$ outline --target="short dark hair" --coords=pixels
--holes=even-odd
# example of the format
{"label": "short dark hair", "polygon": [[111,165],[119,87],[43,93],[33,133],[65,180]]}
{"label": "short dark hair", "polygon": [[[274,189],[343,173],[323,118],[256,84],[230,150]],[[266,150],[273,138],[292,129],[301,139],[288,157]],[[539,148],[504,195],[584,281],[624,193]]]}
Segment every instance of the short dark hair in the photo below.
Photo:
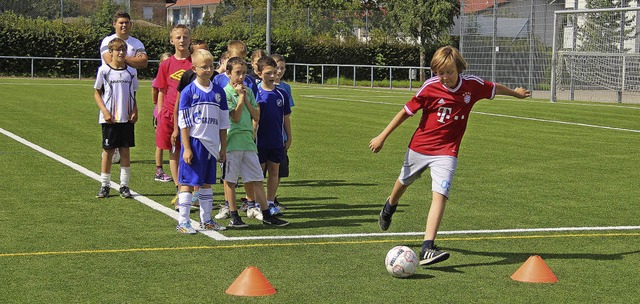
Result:
{"label": "short dark hair", "polygon": [[242,65],[246,67],[246,63],[245,60],[239,57],[235,57],[228,59],[226,65],[226,71],[232,71],[234,66],[238,65]]}
{"label": "short dark hair", "polygon": [[264,67],[269,66],[276,68],[277,68],[277,64],[275,60],[273,58],[269,57],[263,57],[258,60],[257,65],[258,72],[262,72],[264,68]]}
{"label": "short dark hair", "polygon": [[129,14],[125,12],[118,12],[114,15],[113,20],[113,22],[115,22],[120,18],[125,18],[129,20],[131,20],[131,18]]}

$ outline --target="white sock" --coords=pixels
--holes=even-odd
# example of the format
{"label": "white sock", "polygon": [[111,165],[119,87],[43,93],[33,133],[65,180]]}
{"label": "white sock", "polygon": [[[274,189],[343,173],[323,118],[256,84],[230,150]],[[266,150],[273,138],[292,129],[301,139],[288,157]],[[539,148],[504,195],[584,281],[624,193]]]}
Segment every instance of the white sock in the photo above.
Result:
{"label": "white sock", "polygon": [[110,183],[110,179],[111,175],[110,173],[101,173],[101,183],[102,187],[108,187]]}
{"label": "white sock", "polygon": [[269,201],[268,199],[267,203],[269,207],[274,206],[275,206],[275,205],[274,201]]}
{"label": "white sock", "polygon": [[189,216],[192,199],[192,193],[188,191],[184,192],[179,192],[178,197],[178,204],[179,216],[178,221],[179,225],[181,223],[190,222],[190,220]]}
{"label": "white sock", "polygon": [[201,222],[205,222],[211,220],[211,215],[213,208],[213,192],[211,188],[200,188],[199,192],[200,208],[200,214]]}
{"label": "white sock", "polygon": [[120,185],[123,186],[129,186],[130,174],[130,167],[121,167],[120,176]]}

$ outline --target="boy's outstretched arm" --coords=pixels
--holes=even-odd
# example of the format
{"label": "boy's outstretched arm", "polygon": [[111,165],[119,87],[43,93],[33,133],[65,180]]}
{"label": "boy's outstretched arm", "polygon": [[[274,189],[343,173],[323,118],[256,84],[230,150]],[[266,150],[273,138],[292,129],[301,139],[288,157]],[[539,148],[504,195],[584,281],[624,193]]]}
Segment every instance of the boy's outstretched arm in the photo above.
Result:
{"label": "boy's outstretched arm", "polygon": [[388,136],[399,126],[408,118],[410,117],[403,108],[397,113],[385,129],[377,136],[370,141],[369,148],[375,153],[379,152],[383,147],[385,141]]}
{"label": "boy's outstretched arm", "polygon": [[531,92],[521,87],[514,89],[513,90],[499,83],[496,83],[496,95],[504,95],[511,96],[519,98],[526,98],[531,96]]}

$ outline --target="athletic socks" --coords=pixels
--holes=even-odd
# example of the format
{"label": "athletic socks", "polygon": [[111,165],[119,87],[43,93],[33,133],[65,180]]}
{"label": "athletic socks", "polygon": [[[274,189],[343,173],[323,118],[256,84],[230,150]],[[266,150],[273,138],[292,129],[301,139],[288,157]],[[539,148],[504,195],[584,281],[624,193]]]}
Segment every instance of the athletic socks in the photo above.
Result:
{"label": "athletic socks", "polygon": [[102,188],[103,187],[109,187],[111,174],[109,173],[101,173],[100,180]]}
{"label": "athletic socks", "polygon": [[199,193],[200,209],[200,218],[203,223],[211,220],[211,215],[213,208],[213,192],[211,188],[200,188],[198,192]]}
{"label": "athletic socks", "polygon": [[120,185],[123,186],[129,186],[130,176],[130,167],[121,167],[120,176]]}
{"label": "athletic socks", "polygon": [[424,240],[422,244],[422,250],[423,252],[427,250],[428,249],[432,249],[434,245],[434,240]]}
{"label": "athletic socks", "polygon": [[179,212],[178,222],[179,224],[187,222],[191,222],[189,216],[192,199],[192,193],[188,191],[186,192],[179,192],[178,197],[178,214]]}
{"label": "athletic socks", "polygon": [[390,213],[388,214],[393,214],[395,212],[398,205],[391,205],[389,204],[389,200],[387,200],[384,207],[385,212]]}

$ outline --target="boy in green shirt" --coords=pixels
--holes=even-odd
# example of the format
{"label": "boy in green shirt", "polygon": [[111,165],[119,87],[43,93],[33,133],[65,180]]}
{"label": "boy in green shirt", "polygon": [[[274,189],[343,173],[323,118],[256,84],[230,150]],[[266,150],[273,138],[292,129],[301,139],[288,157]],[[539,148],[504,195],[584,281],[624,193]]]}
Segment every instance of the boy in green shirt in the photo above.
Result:
{"label": "boy in green shirt", "polygon": [[246,88],[243,82],[247,72],[246,62],[241,58],[235,57],[227,61],[226,73],[229,77],[229,82],[224,89],[226,93],[230,119],[230,125],[227,136],[227,156],[224,165],[222,178],[224,182],[225,197],[229,204],[230,215],[231,219],[227,227],[240,228],[249,227],[241,220],[237,208],[235,187],[240,176],[245,184],[253,184],[249,189],[254,189],[254,197],[261,207],[247,210],[247,216],[261,219],[264,225],[285,226],[289,223],[270,214],[267,203],[263,183],[263,174],[257,153],[257,148],[254,139],[254,128],[253,121],[258,121],[260,116],[258,107],[252,90]]}

